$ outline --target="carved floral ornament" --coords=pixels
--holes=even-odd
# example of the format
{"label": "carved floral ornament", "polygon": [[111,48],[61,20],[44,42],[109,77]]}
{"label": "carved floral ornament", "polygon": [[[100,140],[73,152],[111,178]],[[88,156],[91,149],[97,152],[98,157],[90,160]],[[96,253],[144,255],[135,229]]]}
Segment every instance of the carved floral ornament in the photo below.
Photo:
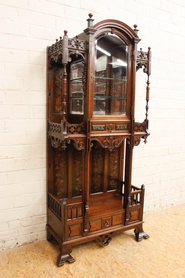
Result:
{"label": "carved floral ornament", "polygon": [[[52,46],[48,47],[48,56],[50,59],[50,61],[66,63],[70,61],[72,61],[71,60],[70,56],[74,54],[78,56],[78,55],[82,56],[83,61],[84,60],[84,56],[83,54],[86,49],[86,45],[85,41],[78,39],[78,36],[68,39],[67,33],[66,29],[64,32],[64,36],[59,38],[60,39],[56,39],[56,43],[51,45]],[[65,56],[65,61],[63,61],[63,59]]]}
{"label": "carved floral ornament", "polygon": [[99,138],[95,137],[90,139],[89,142],[89,148],[90,150],[93,146],[93,141],[97,141],[100,145],[102,148],[106,148],[110,150],[111,152],[114,148],[118,148],[124,140],[125,138],[129,138],[129,136],[122,136],[117,138],[115,137],[110,136],[112,137],[103,137]]}

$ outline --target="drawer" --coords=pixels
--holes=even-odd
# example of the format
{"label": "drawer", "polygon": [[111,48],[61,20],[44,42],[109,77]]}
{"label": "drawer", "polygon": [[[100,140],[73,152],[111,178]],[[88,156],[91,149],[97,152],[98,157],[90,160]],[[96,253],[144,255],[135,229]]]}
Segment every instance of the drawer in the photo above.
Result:
{"label": "drawer", "polygon": [[75,222],[71,221],[67,223],[66,232],[66,240],[73,238],[80,237],[82,236],[82,222]]}
{"label": "drawer", "polygon": [[120,214],[111,215],[104,217],[99,218],[90,220],[89,223],[89,232],[94,232],[103,229],[105,229],[117,226],[118,225],[123,225],[124,221],[124,213],[118,213]]}
{"label": "drawer", "polygon": [[122,213],[123,214],[119,214],[112,216],[112,226],[120,225],[124,223],[124,214]]}
{"label": "drawer", "polygon": [[99,219],[91,220],[89,223],[89,231],[92,232],[96,231],[101,230],[102,226],[102,220],[100,217]]}

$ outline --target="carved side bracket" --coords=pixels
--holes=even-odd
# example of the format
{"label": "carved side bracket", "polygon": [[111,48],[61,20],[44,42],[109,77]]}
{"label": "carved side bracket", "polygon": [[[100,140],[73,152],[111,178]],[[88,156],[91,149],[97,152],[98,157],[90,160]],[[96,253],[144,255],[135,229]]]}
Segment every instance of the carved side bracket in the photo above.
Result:
{"label": "carved side bracket", "polygon": [[141,47],[139,52],[138,50],[137,53],[137,57],[136,70],[141,69],[139,68],[143,68],[144,73],[147,73],[145,74],[150,75],[151,73],[151,48],[149,47],[147,52],[143,51]]}
{"label": "carved side bracket", "polygon": [[[84,134],[84,123],[78,124],[70,124],[63,120],[61,120],[61,123],[48,122],[49,124],[48,138],[52,141],[51,142],[52,147],[57,148],[60,146],[64,149],[66,149],[67,145],[71,143],[71,140],[73,143],[74,148],[80,151],[84,149],[85,147],[85,136],[79,137],[81,136],[77,136],[80,135]],[[78,135],[74,137],[73,138],[74,135]]]}
{"label": "carved side bracket", "polygon": [[140,143],[141,139],[144,139],[145,144],[147,141],[147,137],[150,135],[148,131],[148,120],[145,120],[141,123],[135,122],[134,125],[134,146],[138,146]]}
{"label": "carved side bracket", "polygon": [[51,141],[51,143],[52,147],[57,148],[58,148],[61,142],[64,141],[64,133],[66,133],[65,130],[65,123],[62,119],[61,123],[57,123],[51,122],[49,120],[49,125],[48,136]]}
{"label": "carved side bracket", "polygon": [[73,144],[73,145],[75,149],[79,151],[84,150],[85,146],[84,139],[84,137],[80,138],[69,138],[68,143],[71,143],[72,140]]}

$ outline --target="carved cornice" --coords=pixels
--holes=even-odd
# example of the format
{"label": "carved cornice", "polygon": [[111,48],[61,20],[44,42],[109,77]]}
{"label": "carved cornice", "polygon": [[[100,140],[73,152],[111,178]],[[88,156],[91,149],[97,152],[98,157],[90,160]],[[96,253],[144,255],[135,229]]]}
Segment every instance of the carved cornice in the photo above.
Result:
{"label": "carved cornice", "polygon": [[[73,54],[82,56],[83,60],[85,59],[83,53],[84,53],[86,49],[86,45],[85,41],[81,40],[79,40],[77,36],[74,38],[68,39],[68,43],[67,47],[69,51],[68,56],[68,61],[72,60],[71,59],[70,56]],[[48,47],[48,57],[53,61],[57,63],[58,62],[62,62],[62,58],[64,45],[63,46],[64,41],[62,37],[60,37],[58,41],[58,39],[56,39],[56,43]],[[67,35],[67,30],[66,33]]]}

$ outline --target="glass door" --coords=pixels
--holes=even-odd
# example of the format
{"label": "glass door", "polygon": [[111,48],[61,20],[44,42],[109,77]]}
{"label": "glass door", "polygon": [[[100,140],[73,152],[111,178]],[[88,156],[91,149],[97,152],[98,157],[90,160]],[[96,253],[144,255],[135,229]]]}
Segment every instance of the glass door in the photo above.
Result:
{"label": "glass door", "polygon": [[95,60],[94,83],[94,96],[93,111],[93,115],[126,115],[127,91],[127,69],[128,51],[128,47],[123,40],[116,35],[108,33],[101,36],[96,40],[95,49]]}

